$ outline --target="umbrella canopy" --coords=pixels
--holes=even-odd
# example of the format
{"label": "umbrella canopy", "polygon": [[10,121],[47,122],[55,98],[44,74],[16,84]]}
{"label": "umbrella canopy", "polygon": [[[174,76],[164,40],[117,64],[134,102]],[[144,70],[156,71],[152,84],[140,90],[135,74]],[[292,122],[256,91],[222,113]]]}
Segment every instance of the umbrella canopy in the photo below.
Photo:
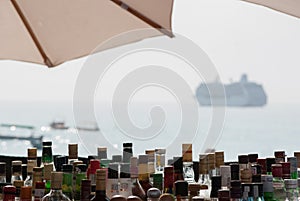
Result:
{"label": "umbrella canopy", "polygon": [[140,29],[150,29],[150,31],[145,32],[130,37],[109,46],[102,48],[106,49],[129,43],[150,37],[165,34],[172,35],[171,28],[171,20],[173,0],[125,0],[123,1],[117,0],[38,0],[0,0],[0,59],[9,59],[44,64],[50,67],[58,65],[66,61],[84,56],[90,54],[98,45],[112,37],[125,32]]}
{"label": "umbrella canopy", "polygon": [[300,1],[298,0],[243,0],[245,1],[261,5],[266,6],[273,9],[290,15],[300,18]]}

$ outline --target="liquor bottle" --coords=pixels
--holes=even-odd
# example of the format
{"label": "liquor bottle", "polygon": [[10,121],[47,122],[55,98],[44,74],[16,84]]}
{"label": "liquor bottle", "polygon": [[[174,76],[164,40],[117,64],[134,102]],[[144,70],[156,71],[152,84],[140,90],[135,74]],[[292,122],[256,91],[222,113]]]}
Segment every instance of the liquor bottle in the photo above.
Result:
{"label": "liquor bottle", "polygon": [[299,192],[298,189],[298,183],[296,179],[285,179],[284,182],[285,187],[286,197],[285,201],[298,201]]}
{"label": "liquor bottle", "polygon": [[98,147],[97,150],[97,160],[98,158],[101,162],[102,159],[107,159],[107,147]]}
{"label": "liquor bottle", "polygon": [[283,180],[288,179],[292,178],[291,177],[291,166],[290,162],[282,162],[280,163],[282,166],[282,178]]}
{"label": "liquor bottle", "polygon": [[11,183],[12,183],[17,180],[23,180],[21,170],[22,161],[12,161],[12,170]]}
{"label": "liquor bottle", "polygon": [[163,174],[161,173],[155,173],[153,176],[153,187],[159,189],[161,191],[163,191]]}
{"label": "liquor bottle", "polygon": [[[41,201],[45,194],[47,194],[45,190],[45,183],[43,182],[37,181],[39,182],[36,182],[35,186],[34,197],[34,201]],[[51,183],[49,184],[51,185]],[[51,186],[49,187],[51,188]]]}
{"label": "liquor bottle", "polygon": [[123,163],[121,164],[120,173],[120,177],[119,181],[120,185],[119,194],[122,196],[126,197],[126,198],[132,195],[131,177],[130,172],[130,164],[128,163]]}
{"label": "liquor bottle", "polygon": [[159,189],[155,188],[150,188],[147,192],[147,201],[158,201],[161,195],[161,191]]}
{"label": "liquor bottle", "polygon": [[81,186],[80,201],[90,201],[91,189],[91,181],[86,179],[82,179],[84,180],[81,180]]}
{"label": "liquor bottle", "polygon": [[287,160],[288,158],[288,162],[290,162],[290,169],[291,175],[291,179],[296,179],[298,178],[297,163],[297,158],[295,157],[288,157]]}
{"label": "liquor bottle", "polygon": [[133,155],[133,144],[128,142],[124,143],[123,144],[123,163],[130,163],[130,159]]}
{"label": "liquor bottle", "polygon": [[183,162],[183,157],[173,157],[173,161],[174,173],[174,182],[178,180],[184,180],[184,176],[183,171],[184,173]]}
{"label": "liquor bottle", "polygon": [[30,186],[22,186],[21,189],[20,197],[20,201],[32,201],[32,187]]}
{"label": "liquor bottle", "polygon": [[267,174],[267,172],[266,159],[260,158],[257,159],[257,165],[258,163],[261,167],[261,174]]}
{"label": "liquor bottle", "polygon": [[242,184],[243,194],[243,200],[248,201],[254,201],[253,194],[253,185],[250,183],[244,183]]}
{"label": "liquor bottle", "polygon": [[237,163],[230,163],[231,177],[231,181],[236,181],[240,180],[240,171],[239,164]]}
{"label": "liquor bottle", "polygon": [[51,164],[45,164],[44,167],[43,173],[44,172],[43,176],[43,180],[45,184],[45,194],[48,194],[50,192],[51,188],[51,173],[53,170],[53,165]]}
{"label": "liquor bottle", "polygon": [[25,179],[27,178],[27,164],[22,164],[21,166],[22,178]]}
{"label": "liquor bottle", "polygon": [[13,183],[13,187],[14,185],[16,189],[15,200],[15,201],[19,201],[20,199],[21,187],[24,186],[24,181],[20,180],[15,180]]}
{"label": "liquor bottle", "polygon": [[252,177],[252,173],[251,169],[249,165],[249,160],[248,155],[239,155],[238,158],[239,165],[240,171],[240,178],[242,183],[251,183]]}
{"label": "liquor bottle", "polygon": [[106,189],[107,196],[110,200],[114,195],[118,195],[119,193],[119,184],[118,175],[119,173],[118,168],[118,163],[111,163],[110,165],[109,163],[108,173],[108,177],[106,187]]}
{"label": "liquor bottle", "polygon": [[274,193],[273,180],[273,176],[271,175],[262,175],[263,188],[264,196],[264,200],[267,201],[274,201]]}
{"label": "liquor bottle", "polygon": [[214,200],[218,200],[218,192],[221,188],[221,176],[213,176],[212,179],[212,184],[210,197],[212,201]]}
{"label": "liquor bottle", "polygon": [[190,183],[195,182],[194,179],[193,162],[192,148],[192,144],[182,144],[182,149],[183,167],[183,172],[184,180]]}
{"label": "liquor bottle", "polygon": [[146,195],[144,190],[140,184],[138,177],[138,166],[137,157],[131,157],[130,162],[130,170],[132,191],[132,195],[135,196],[139,197],[142,200],[146,200]]}
{"label": "liquor bottle", "polygon": [[193,161],[193,167],[194,175],[194,179],[196,183],[199,181],[199,175],[200,177],[199,172],[199,161]]}
{"label": "liquor bottle", "polygon": [[215,161],[215,154],[213,153],[209,153],[208,152],[207,157],[208,170],[210,178],[212,178],[212,176],[216,176]]}
{"label": "liquor bottle", "polygon": [[91,161],[90,159],[90,164],[87,171],[87,177],[90,181],[91,179],[91,187],[92,195],[94,191],[95,193],[96,187],[96,170],[99,169],[100,169],[100,161],[96,159],[92,159]]}
{"label": "liquor bottle", "polygon": [[175,192],[176,200],[179,201],[189,201],[188,192],[188,183],[189,182],[181,180],[183,181],[176,181],[175,184]]}
{"label": "liquor bottle", "polygon": [[218,192],[218,201],[230,201],[230,190],[228,189],[220,189]]}
{"label": "liquor bottle", "polygon": [[[253,185],[253,197],[254,201],[263,201],[263,196],[262,192],[263,194],[262,189],[262,184],[258,184],[256,183],[254,184]],[[261,187],[261,191],[260,189]]]}
{"label": "liquor bottle", "polygon": [[241,201],[242,197],[242,189],[241,182],[237,180],[233,181],[231,181],[230,188],[231,201]]}
{"label": "liquor bottle", "polygon": [[155,168],[157,173],[163,173],[166,161],[165,155],[166,153],[166,149],[155,149]]}
{"label": "liquor bottle", "polygon": [[3,201],[15,201],[15,199],[16,187],[11,185],[6,185],[8,186],[4,186],[3,189]]}
{"label": "liquor bottle", "polygon": [[36,167],[36,163],[34,161],[30,160],[28,160],[27,163],[27,176],[24,183],[26,187],[27,186],[32,186],[33,178],[33,168]]}
{"label": "liquor bottle", "polygon": [[201,185],[197,183],[192,183],[188,185],[189,194],[190,196],[189,195],[189,200],[192,201],[192,198],[198,196],[199,196],[200,188],[201,190]]}
{"label": "liquor bottle", "polygon": [[284,182],[282,178],[282,165],[280,164],[273,164],[272,167],[273,182],[274,194],[275,198],[279,200],[283,200],[285,199]]}
{"label": "liquor bottle", "polygon": [[109,199],[106,194],[106,170],[101,169],[97,169],[96,174],[96,192],[95,196],[90,200],[92,201],[109,201]]}
{"label": "liquor bottle", "polygon": [[208,199],[210,198],[211,184],[211,180],[209,175],[208,166],[208,155],[206,154],[200,154],[199,157],[199,175],[200,173],[199,180],[199,184],[201,185],[200,196],[201,197]]}
{"label": "liquor bottle", "polygon": [[0,183],[6,183],[6,163],[4,162],[0,162]]}
{"label": "liquor bottle", "polygon": [[69,144],[68,147],[68,164],[72,164],[70,165],[74,164],[72,163],[78,160],[78,144]]}
{"label": "liquor bottle", "polygon": [[274,151],[275,161],[275,163],[278,163],[285,162],[285,156],[286,158],[285,151]]}
{"label": "liquor bottle", "polygon": [[149,175],[150,183],[153,184],[153,176],[155,172],[155,150],[147,150],[146,149],[145,154],[148,155],[148,171]]}
{"label": "liquor bottle", "polygon": [[67,157],[68,156],[58,156],[55,158],[56,164],[55,162],[55,167],[56,171],[61,172],[62,170],[62,168],[63,164],[67,164],[67,160],[68,162]]}
{"label": "liquor bottle", "polygon": [[52,142],[50,141],[46,141],[44,142],[43,143],[42,154],[41,163],[41,167],[44,167],[44,164],[52,164],[54,167],[53,161],[52,146]]}
{"label": "liquor bottle", "polygon": [[220,170],[221,180],[222,178],[221,183],[222,189],[228,189],[230,188],[231,176],[231,167],[228,165],[222,165],[220,166]]}
{"label": "liquor bottle", "polygon": [[215,161],[216,175],[219,176],[220,174],[220,166],[223,165],[224,165],[224,151],[216,151],[215,154]]}
{"label": "liquor bottle", "polygon": [[272,175],[272,165],[276,163],[275,158],[266,158],[266,172],[268,175]]}
{"label": "liquor bottle", "polygon": [[257,164],[258,154],[256,153],[252,153],[254,154],[248,154],[248,157],[250,165],[251,166],[255,164]]}
{"label": "liquor bottle", "polygon": [[42,198],[42,201],[71,201],[67,196],[63,194],[62,190],[62,186],[63,174],[62,172],[52,172],[51,175],[51,191]]}
{"label": "liquor bottle", "polygon": [[174,186],[173,188],[174,180],[174,167],[172,166],[165,166],[164,169],[164,191],[162,192],[172,194],[174,193]]}
{"label": "liquor bottle", "polygon": [[148,155],[139,155],[139,159],[138,160],[139,164],[138,166],[139,182],[144,190],[144,192],[146,192],[152,187],[152,183],[151,185],[149,178],[148,163]]}
{"label": "liquor bottle", "polygon": [[62,185],[62,193],[72,200],[73,198],[73,187],[72,189],[73,181],[73,175],[72,173],[73,169],[73,165],[69,164],[64,164],[62,167],[63,174]]}
{"label": "liquor bottle", "polygon": [[28,148],[27,151],[27,163],[29,163],[29,161],[33,163],[33,167],[37,167],[37,148]]}
{"label": "liquor bottle", "polygon": [[294,157],[296,157],[297,161],[297,170],[299,174],[300,171],[300,152],[294,152]]}
{"label": "liquor bottle", "polygon": [[43,181],[42,174],[43,176],[43,168],[41,167],[34,167],[33,170],[33,175],[32,184],[32,188],[33,192],[34,192],[36,184],[36,182],[41,181]]}
{"label": "liquor bottle", "polygon": [[86,179],[86,172],[87,168],[86,164],[77,164],[79,165],[75,166],[75,188],[72,188],[76,190],[73,192],[74,196],[74,200],[76,201],[80,201],[80,197],[81,183],[82,180]]}

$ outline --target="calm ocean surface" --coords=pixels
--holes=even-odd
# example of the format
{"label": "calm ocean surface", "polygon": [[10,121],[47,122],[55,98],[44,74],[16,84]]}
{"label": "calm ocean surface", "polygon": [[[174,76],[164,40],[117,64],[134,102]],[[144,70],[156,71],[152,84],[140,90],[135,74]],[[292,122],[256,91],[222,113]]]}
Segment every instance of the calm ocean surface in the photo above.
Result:
{"label": "calm ocean surface", "polygon": [[[103,142],[103,135],[110,143],[110,145],[116,149],[109,149],[109,155],[114,154],[121,154],[122,141],[133,141],[135,154],[142,153],[146,148],[163,147],[171,141],[178,127],[178,120],[176,107],[173,112],[171,107],[167,110],[172,114],[167,117],[165,130],[151,141],[130,139],[119,131],[112,121],[102,122],[99,126],[103,134],[95,132],[81,132],[79,135],[76,130],[72,129],[66,130],[41,130],[41,127],[47,126],[54,120],[58,118],[64,120],[67,126],[74,126],[72,107],[72,103],[28,103],[24,102],[18,103],[11,103],[5,102],[0,104],[0,123],[10,123],[32,125],[36,127],[35,136],[43,135],[45,140],[53,140],[53,154],[67,154],[67,144],[79,142],[79,155],[84,156],[91,154],[96,154],[96,146],[106,146]],[[285,150],[288,155],[292,155],[294,151],[300,151],[300,105],[294,104],[270,104],[265,107],[259,108],[226,108],[226,114],[223,129],[219,139],[211,139],[216,141],[215,146],[216,150],[224,150],[225,154],[226,160],[237,160],[237,154],[248,153],[259,153],[260,157],[272,156],[274,150]],[[204,136],[211,124],[211,109],[200,107],[199,111],[200,117],[200,124],[197,136],[193,139],[194,151],[194,160],[198,160],[198,154],[207,148],[203,143]],[[26,149],[31,146],[29,141],[11,140],[4,140],[0,139],[0,155],[20,155],[25,156],[27,152]],[[140,120],[141,124],[147,125],[147,118],[142,118],[146,116],[140,108],[136,108],[133,114],[139,116],[132,119]],[[181,155],[181,145],[178,143],[178,149],[167,150],[169,155]],[[18,130],[10,133],[17,135],[28,136],[32,133],[22,130]],[[6,130],[0,129],[0,135],[7,134]]]}

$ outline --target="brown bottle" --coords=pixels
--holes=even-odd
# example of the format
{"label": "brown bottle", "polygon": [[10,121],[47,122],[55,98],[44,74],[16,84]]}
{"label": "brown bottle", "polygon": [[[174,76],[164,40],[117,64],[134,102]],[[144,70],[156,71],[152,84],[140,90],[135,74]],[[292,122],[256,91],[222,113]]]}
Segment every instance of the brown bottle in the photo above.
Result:
{"label": "brown bottle", "polygon": [[142,187],[145,193],[146,192],[148,191],[148,189],[152,188],[152,184],[151,184],[149,179],[148,164],[148,155],[139,155],[139,164],[138,166],[139,182]]}
{"label": "brown bottle", "polygon": [[32,201],[32,187],[28,186],[22,186],[21,189],[20,197],[20,201]]}

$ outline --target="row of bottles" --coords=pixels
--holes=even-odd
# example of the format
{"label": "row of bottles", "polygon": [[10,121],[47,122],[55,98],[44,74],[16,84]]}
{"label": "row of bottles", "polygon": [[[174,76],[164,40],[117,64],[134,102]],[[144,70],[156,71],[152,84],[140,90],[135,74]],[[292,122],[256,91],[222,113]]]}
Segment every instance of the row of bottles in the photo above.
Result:
{"label": "row of bottles", "polygon": [[134,156],[132,143],[123,143],[123,155],[113,155],[111,159],[108,158],[106,147],[98,147],[96,156],[89,156],[87,160],[78,160],[78,144],[68,144],[68,156],[57,156],[54,164],[52,149],[52,142],[44,142],[40,167],[38,167],[36,148],[29,148],[27,153],[27,178],[22,178],[22,161],[11,161],[11,183],[6,182],[5,162],[0,162],[0,184],[3,200],[32,200],[36,201],[43,200],[93,200],[128,199],[133,198],[143,200],[175,199],[190,200],[261,200],[271,201],[280,200],[299,200],[299,187],[298,170],[300,163],[300,152],[295,152],[294,157],[287,158],[284,151],[276,151],[273,157],[265,158],[258,158],[258,154],[238,155],[238,161],[232,162],[224,162],[224,151],[200,154],[198,162],[193,160],[192,144],[182,144],[182,155],[173,157],[166,162],[166,149],[145,150],[145,154]]}

